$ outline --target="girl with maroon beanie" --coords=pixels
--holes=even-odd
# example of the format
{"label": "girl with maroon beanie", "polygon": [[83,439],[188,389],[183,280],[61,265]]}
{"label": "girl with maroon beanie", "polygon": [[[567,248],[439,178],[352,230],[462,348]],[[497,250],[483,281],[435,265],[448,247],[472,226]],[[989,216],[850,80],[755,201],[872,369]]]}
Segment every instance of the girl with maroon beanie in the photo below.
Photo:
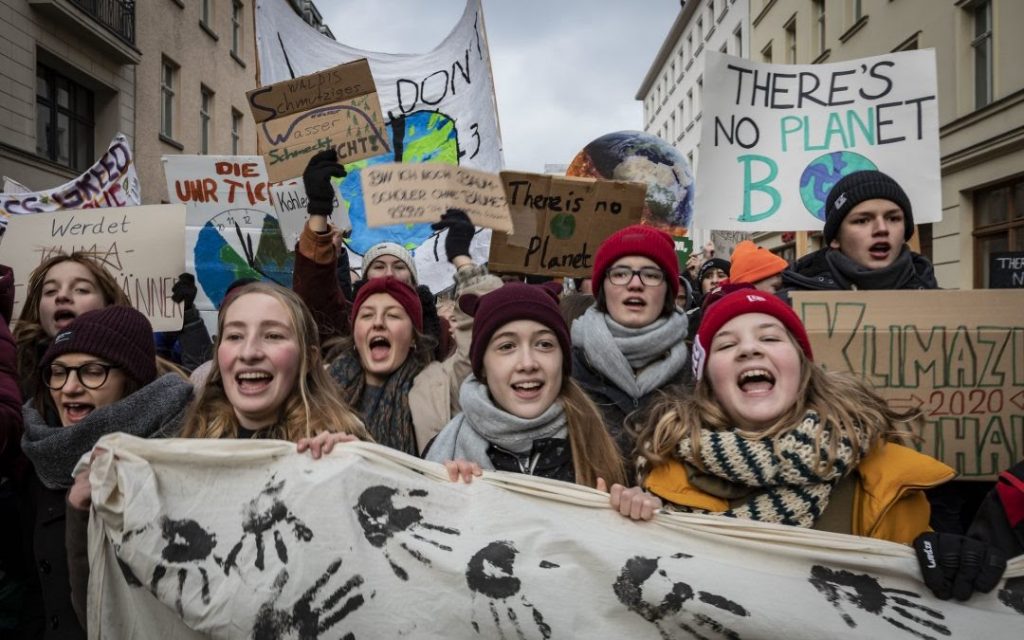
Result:
{"label": "girl with maroon beanie", "polygon": [[469,482],[481,469],[511,471],[593,486],[601,478],[620,483],[624,477],[621,461],[612,439],[603,428],[598,409],[573,380],[569,332],[553,292],[544,286],[510,283],[481,297],[469,295],[460,298],[461,309],[475,318],[470,350],[473,374],[464,381],[459,392],[462,411],[432,441],[424,457],[445,464],[453,481],[460,477]]}
{"label": "girl with maroon beanie", "polygon": [[687,370],[689,352],[685,342],[688,325],[686,315],[674,305],[679,283],[679,266],[672,238],[662,231],[644,225],[633,225],[617,232],[606,239],[596,251],[593,275],[596,304],[572,324],[572,358],[573,378],[602,410],[605,426],[616,442],[623,457],[630,457],[634,447],[634,438],[624,424],[629,413],[646,408],[660,387],[683,381]]}

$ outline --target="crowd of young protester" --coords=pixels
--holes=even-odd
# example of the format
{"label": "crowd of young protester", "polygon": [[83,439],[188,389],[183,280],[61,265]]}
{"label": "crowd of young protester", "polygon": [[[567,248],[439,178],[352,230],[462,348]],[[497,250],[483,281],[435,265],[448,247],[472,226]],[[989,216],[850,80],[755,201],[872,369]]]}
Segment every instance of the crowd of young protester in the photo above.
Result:
{"label": "crowd of young protester", "polygon": [[899,185],[879,171],[856,172],[840,181],[828,196],[824,248],[792,265],[750,242],[739,244],[730,261],[714,257],[681,274],[671,237],[649,226],[633,225],[608,236],[596,251],[590,292],[559,296],[561,286],[505,283],[468,257],[474,229],[466,214],[452,209],[434,228],[446,233],[445,251],[456,269],[454,301],[442,315],[428,289],[418,283],[414,257],[399,244],[381,243],[363,255],[362,279],[350,283],[347,257],[329,220],[333,195],[328,179],[344,172],[332,150],[315,156],[304,175],[311,214],[298,243],[293,291],[262,282],[236,282],[222,302],[212,342],[194,309],[195,278],[183,273],[173,292],[187,312],[182,332],[159,355],[151,327],[100,265],[84,253],[52,258],[31,273],[23,310],[10,332],[14,275],[0,268],[0,459],[3,463],[2,516],[5,524],[1,549],[0,617],[16,637],[84,638],[88,567],[85,552],[90,490],[86,473],[71,477],[76,463],[105,434],[121,430],[145,438],[271,438],[296,442],[297,451],[320,459],[342,441],[367,440],[446,465],[451,480],[469,482],[485,470],[504,470],[573,482],[609,492],[610,506],[632,519],[649,520],[661,510],[707,513],[883,539],[916,546],[926,584],[941,598],[964,598],[997,585],[1007,558],[1024,553],[1024,464],[1017,464],[976,509],[954,491],[927,495],[954,479],[954,470],[906,445],[913,415],[896,413],[861,379],[819,367],[800,318],[785,303],[793,289],[937,289],[930,263],[906,245],[913,232],[912,205]]}

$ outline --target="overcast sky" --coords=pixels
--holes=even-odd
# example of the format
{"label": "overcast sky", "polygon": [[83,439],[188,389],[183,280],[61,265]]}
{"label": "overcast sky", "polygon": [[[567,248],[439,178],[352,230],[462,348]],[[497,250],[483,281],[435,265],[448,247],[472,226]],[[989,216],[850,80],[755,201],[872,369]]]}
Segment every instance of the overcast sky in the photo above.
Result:
{"label": "overcast sky", "polygon": [[[680,8],[680,0],[482,0],[497,97],[506,168],[527,171],[541,171],[546,163],[568,164],[575,154],[591,140],[611,131],[642,128],[642,104],[633,98]],[[317,7],[339,42],[367,50],[394,53],[421,53],[433,49],[452,29],[463,12],[466,0],[317,0]]]}

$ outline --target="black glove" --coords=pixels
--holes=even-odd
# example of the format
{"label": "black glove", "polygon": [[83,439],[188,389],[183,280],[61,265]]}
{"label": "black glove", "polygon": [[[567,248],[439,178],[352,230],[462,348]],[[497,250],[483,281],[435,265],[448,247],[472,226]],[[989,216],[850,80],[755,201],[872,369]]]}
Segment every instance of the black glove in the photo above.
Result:
{"label": "black glove", "polygon": [[177,280],[172,288],[172,301],[176,303],[183,303],[183,309],[186,310],[194,308],[194,302],[198,292],[195,282],[195,277],[190,273],[185,272],[179,275]]}
{"label": "black glove", "polygon": [[913,543],[926,586],[939,598],[945,600],[952,596],[961,601],[967,600],[974,591],[988,592],[997,586],[1006,568],[1006,558],[1001,552],[978,540],[954,534],[927,532],[918,536]]}
{"label": "black glove", "polygon": [[476,231],[474,226],[466,213],[459,209],[449,208],[442,217],[440,221],[432,224],[432,230],[441,231],[447,228],[448,232],[445,242],[445,250],[449,262],[456,256],[470,256],[469,248]]}
{"label": "black glove", "polygon": [[311,158],[303,173],[303,181],[308,200],[307,212],[312,215],[331,215],[335,196],[334,189],[329,181],[331,177],[340,178],[348,175],[343,166],[339,164],[336,150],[332,148],[318,153]]}

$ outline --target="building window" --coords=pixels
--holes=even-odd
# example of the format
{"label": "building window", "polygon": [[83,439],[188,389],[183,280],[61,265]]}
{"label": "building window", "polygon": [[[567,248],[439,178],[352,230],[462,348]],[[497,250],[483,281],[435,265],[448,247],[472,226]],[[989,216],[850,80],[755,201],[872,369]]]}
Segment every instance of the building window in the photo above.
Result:
{"label": "building window", "polygon": [[231,116],[231,128],[232,150],[232,155],[238,155],[240,150],[240,141],[243,115],[235,109],[232,109]]}
{"label": "building window", "polygon": [[825,4],[825,0],[813,0],[814,8],[814,14],[816,33],[816,53],[819,55],[825,52],[826,46],[826,25]]}
{"label": "building window", "polygon": [[211,0],[200,0],[200,22],[209,27],[212,23],[211,6],[212,4]]}
{"label": "building window", "polygon": [[766,63],[772,63],[772,43],[770,42],[761,50],[762,61]]}
{"label": "building window", "polygon": [[852,4],[853,6],[852,15],[854,23],[855,22],[861,19],[863,15],[862,8],[862,0],[853,0]]}
{"label": "building window", "polygon": [[678,133],[676,115],[674,111],[670,117],[670,142],[674,141]]}
{"label": "building window", "polygon": [[211,115],[213,111],[213,92],[204,85],[201,89],[200,120],[200,153],[205,154],[209,153],[211,130]]}
{"label": "building window", "polygon": [[691,31],[687,36],[686,44],[687,56],[692,58],[693,54],[693,34]]}
{"label": "building window", "polygon": [[973,38],[971,45],[974,52],[974,72],[975,108],[980,108],[992,102],[993,67],[992,63],[993,45],[991,1],[987,0],[985,2],[975,5],[972,10],[974,23]]}
{"label": "building window", "polygon": [[696,25],[697,35],[697,39],[698,43],[702,42],[704,37],[703,24],[703,18],[702,16],[698,18]]}
{"label": "building window", "polygon": [[795,15],[784,25],[785,37],[785,62],[788,64],[795,64],[797,61],[797,48],[796,25],[796,17]]}
{"label": "building window", "polygon": [[241,53],[240,51],[242,34],[242,22],[243,6],[241,0],[233,0],[232,13],[232,38],[231,51],[236,57],[240,57]]}
{"label": "building window", "polygon": [[173,138],[174,131],[175,89],[177,82],[178,66],[165,57],[162,62],[161,81],[161,118],[160,133],[168,138]]}
{"label": "building window", "polygon": [[742,30],[742,26],[738,26],[733,35],[735,46],[735,55],[739,57],[743,57],[743,45]]}
{"label": "building window", "polygon": [[94,140],[95,128],[93,92],[46,66],[38,65],[37,70],[37,127],[36,154],[57,163],[82,172],[94,162]]}
{"label": "building window", "polygon": [[721,54],[727,54],[728,52],[728,42],[724,42],[721,46],[719,50]]}
{"label": "building window", "polygon": [[691,122],[694,116],[693,89],[687,90],[686,109],[688,113],[691,120]]}
{"label": "building window", "polygon": [[702,77],[698,77],[697,84],[697,92],[696,105],[697,113],[695,117],[699,119],[701,115],[701,110],[703,87],[703,81]]}
{"label": "building window", "polygon": [[1013,180],[973,192],[974,222],[975,284],[976,288],[987,288],[989,280],[989,268],[990,258],[993,253],[1011,251],[1024,251],[1024,176]]}

